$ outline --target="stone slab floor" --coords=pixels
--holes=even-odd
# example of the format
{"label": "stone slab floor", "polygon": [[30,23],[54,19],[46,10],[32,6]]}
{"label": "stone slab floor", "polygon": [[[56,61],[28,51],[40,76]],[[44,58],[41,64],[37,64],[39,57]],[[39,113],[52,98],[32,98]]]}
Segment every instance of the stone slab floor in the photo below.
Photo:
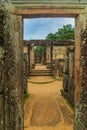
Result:
{"label": "stone slab floor", "polygon": [[[29,82],[28,86],[28,90],[30,94],[30,96],[27,100],[24,107],[24,130],[73,130],[73,123],[74,113],[70,107],[67,104],[65,100],[61,95],[60,90],[62,87],[62,81],[60,81],[56,80],[56,81],[50,83],[44,84],[37,84],[31,83]],[[34,79],[34,81],[38,79],[40,82],[41,83],[42,78],[44,82],[47,81],[47,77],[48,79],[51,78],[46,76],[44,77],[41,76],[41,77],[31,77],[32,81]]]}

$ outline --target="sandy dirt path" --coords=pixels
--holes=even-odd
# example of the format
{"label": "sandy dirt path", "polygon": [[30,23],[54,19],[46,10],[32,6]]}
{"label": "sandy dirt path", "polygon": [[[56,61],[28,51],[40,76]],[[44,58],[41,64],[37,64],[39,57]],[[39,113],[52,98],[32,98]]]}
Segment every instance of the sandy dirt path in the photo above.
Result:
{"label": "sandy dirt path", "polygon": [[[57,80],[55,81],[50,83],[44,84],[39,84],[29,83],[28,86],[28,90],[30,94],[30,96],[26,102],[24,108],[24,130],[73,130],[73,122],[74,114],[72,110],[67,104],[65,100],[61,95],[60,90],[62,87],[62,82]],[[50,77],[44,76],[46,77],[31,77],[31,80],[34,80],[36,83],[37,79],[41,82],[42,78],[44,82],[50,79],[51,81]]]}

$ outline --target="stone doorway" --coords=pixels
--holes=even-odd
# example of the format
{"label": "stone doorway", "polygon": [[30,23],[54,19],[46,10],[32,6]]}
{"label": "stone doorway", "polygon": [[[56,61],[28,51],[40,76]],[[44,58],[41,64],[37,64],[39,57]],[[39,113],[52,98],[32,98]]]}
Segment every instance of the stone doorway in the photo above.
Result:
{"label": "stone doorway", "polygon": [[35,46],[34,53],[35,60],[35,64],[39,64],[38,63],[43,65],[47,63],[45,63],[46,59],[46,47],[44,46]]}

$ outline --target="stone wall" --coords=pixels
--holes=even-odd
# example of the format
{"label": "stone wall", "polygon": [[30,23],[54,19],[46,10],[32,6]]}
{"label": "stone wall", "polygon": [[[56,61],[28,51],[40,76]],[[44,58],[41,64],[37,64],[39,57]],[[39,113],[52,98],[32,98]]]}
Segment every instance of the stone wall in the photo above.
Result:
{"label": "stone wall", "polygon": [[[76,84],[75,89],[75,122],[74,129],[77,130],[87,130],[87,122],[86,124],[87,120],[87,14],[86,14],[82,14],[78,16],[76,20],[77,29],[76,32],[77,32],[76,35],[77,40],[76,41],[76,45],[75,50],[76,48],[75,61],[76,59],[75,66],[75,86]],[[87,13],[87,9],[86,8],[86,13]]]}
{"label": "stone wall", "polygon": [[55,46],[53,45],[52,60],[60,59],[64,59],[66,52],[66,46]]}
{"label": "stone wall", "polygon": [[55,59],[57,60],[52,60],[52,67],[53,77],[62,79],[63,75],[64,62],[66,62],[62,59]]}
{"label": "stone wall", "polygon": [[74,50],[72,50],[69,48],[67,48],[67,51],[65,59],[64,71],[63,80],[63,94],[67,99],[68,97],[68,101],[69,99],[73,106],[74,104],[74,64],[75,60],[74,62],[74,57],[75,53],[74,55]]}
{"label": "stone wall", "polygon": [[4,3],[4,5],[2,5],[4,13],[4,70],[4,86],[3,90],[4,104],[4,129],[7,130],[22,130],[24,129],[23,122],[23,87],[23,62],[22,64],[23,58],[23,49],[22,40],[23,42],[22,35],[22,20],[21,16],[17,16],[14,14],[12,14],[13,7],[11,7],[11,4]]}

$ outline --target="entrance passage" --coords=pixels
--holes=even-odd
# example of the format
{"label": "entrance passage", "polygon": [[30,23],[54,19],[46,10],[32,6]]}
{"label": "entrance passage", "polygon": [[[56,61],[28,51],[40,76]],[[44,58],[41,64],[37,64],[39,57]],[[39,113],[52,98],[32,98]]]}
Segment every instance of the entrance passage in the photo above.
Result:
{"label": "entrance passage", "polygon": [[[60,91],[62,88],[62,81],[60,80],[55,80],[51,77],[53,76],[30,76],[28,82],[28,91],[30,95],[30,96],[27,100],[24,107],[24,114],[25,112],[24,119],[25,123],[24,126],[24,130],[58,130],[73,130],[73,125],[74,113],[73,111],[67,103],[65,99],[62,96]],[[36,65],[35,68],[36,69],[38,70],[39,68],[40,67],[41,70],[41,67],[44,71],[45,67],[45,66]]]}

